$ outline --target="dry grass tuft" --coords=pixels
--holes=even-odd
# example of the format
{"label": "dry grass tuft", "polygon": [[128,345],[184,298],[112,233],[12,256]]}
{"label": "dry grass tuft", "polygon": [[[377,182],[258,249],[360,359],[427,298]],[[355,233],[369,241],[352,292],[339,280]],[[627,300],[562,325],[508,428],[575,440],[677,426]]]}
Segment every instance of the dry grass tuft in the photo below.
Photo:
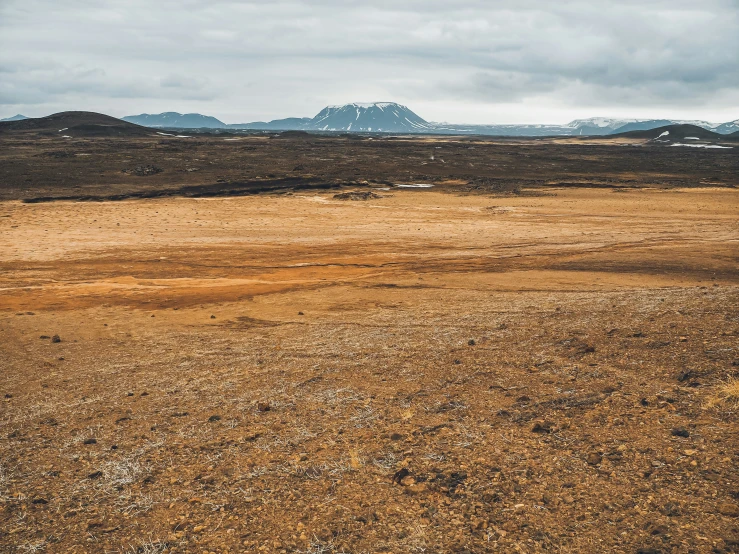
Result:
{"label": "dry grass tuft", "polygon": [[713,407],[722,406],[731,409],[735,409],[739,408],[739,378],[731,378],[720,386],[717,392],[708,400],[708,407]]}

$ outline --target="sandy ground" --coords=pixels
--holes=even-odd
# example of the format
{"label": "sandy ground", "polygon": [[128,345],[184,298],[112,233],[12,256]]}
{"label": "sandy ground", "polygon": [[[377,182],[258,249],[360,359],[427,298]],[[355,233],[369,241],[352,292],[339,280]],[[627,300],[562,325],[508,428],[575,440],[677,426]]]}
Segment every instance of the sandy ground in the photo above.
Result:
{"label": "sandy ground", "polygon": [[338,201],[329,193],[211,199],[182,198],[98,203],[0,204],[0,429],[0,548],[12,552],[734,552],[739,546],[739,445],[734,407],[715,401],[723,384],[739,372],[739,190],[705,188],[676,190],[547,190],[552,195],[495,197],[416,190],[377,191],[385,197],[362,202]]}

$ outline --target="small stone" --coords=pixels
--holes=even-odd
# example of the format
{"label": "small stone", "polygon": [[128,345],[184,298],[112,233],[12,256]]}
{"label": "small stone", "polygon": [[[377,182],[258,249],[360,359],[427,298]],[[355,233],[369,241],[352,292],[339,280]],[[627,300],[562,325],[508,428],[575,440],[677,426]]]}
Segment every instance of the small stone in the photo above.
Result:
{"label": "small stone", "polygon": [[263,412],[267,412],[271,410],[271,407],[269,403],[265,402],[258,402],[257,407],[258,411]]}
{"label": "small stone", "polygon": [[661,512],[665,515],[669,517],[679,516],[681,513],[680,507],[677,503],[669,502],[662,507]]}
{"label": "small stone", "polygon": [[94,438],[87,438],[89,439],[85,439],[83,443],[85,445],[92,445],[97,444],[97,440]]}
{"label": "small stone", "polygon": [[51,339],[51,342],[54,343],[60,343],[61,341],[61,339],[59,335],[53,335]]}
{"label": "small stone", "polygon": [[298,315],[303,316],[304,314],[301,310],[300,312],[299,310]]}
{"label": "small stone", "polygon": [[211,319],[216,319],[216,316],[215,315],[211,315],[210,318]]}
{"label": "small stone", "polygon": [[553,423],[545,421],[537,422],[532,426],[531,432],[543,434],[545,433],[547,434],[552,432],[554,427]]}
{"label": "small stone", "polygon": [[32,499],[32,504],[37,505],[43,505],[48,504],[48,500],[44,498],[39,497]]}
{"label": "small stone", "polygon": [[408,475],[401,479],[400,484],[403,486],[411,486],[416,484],[416,480],[412,476]]}
{"label": "small stone", "polygon": [[401,484],[403,479],[408,476],[410,475],[410,471],[406,468],[404,467],[397,471],[393,476],[392,480],[394,483]]}
{"label": "small stone", "polygon": [[393,433],[390,435],[390,439],[394,441],[404,440],[404,435],[397,433]]}
{"label": "small stone", "polygon": [[673,428],[671,432],[672,435],[677,437],[688,438],[690,435],[689,431],[683,427],[679,427],[677,428]]}
{"label": "small stone", "polygon": [[602,461],[602,456],[596,453],[592,453],[588,455],[587,459],[587,463],[591,465],[597,465],[601,463]]}
{"label": "small stone", "polygon": [[474,339],[470,339],[468,342],[469,347],[470,346],[474,346],[476,343]]}
{"label": "small stone", "polygon": [[88,475],[88,478],[91,479],[97,479],[103,476],[102,471],[96,471]]}
{"label": "small stone", "polygon": [[413,483],[415,484],[408,485],[405,491],[406,494],[411,495],[419,495],[428,492],[428,486],[424,483]]}
{"label": "small stone", "polygon": [[51,337],[47,335],[41,335],[39,338],[43,340],[49,339]]}
{"label": "small stone", "polygon": [[209,417],[208,421],[211,422],[216,422],[221,420],[221,416],[219,415],[213,415]]}
{"label": "small stone", "polygon": [[729,517],[739,517],[739,505],[729,502],[724,502],[718,505],[718,512],[722,515]]}

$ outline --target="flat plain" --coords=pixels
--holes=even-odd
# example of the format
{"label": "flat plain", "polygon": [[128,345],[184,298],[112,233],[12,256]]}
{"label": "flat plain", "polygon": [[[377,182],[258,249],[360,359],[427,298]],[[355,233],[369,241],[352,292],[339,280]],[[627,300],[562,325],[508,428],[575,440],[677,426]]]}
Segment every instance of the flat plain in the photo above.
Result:
{"label": "flat plain", "polygon": [[736,422],[739,368],[739,200],[736,154],[629,145],[424,138],[359,140],[285,135],[281,138],[85,139],[4,138],[0,232],[0,549],[12,552],[624,552],[735,552],[739,547],[739,439]]}

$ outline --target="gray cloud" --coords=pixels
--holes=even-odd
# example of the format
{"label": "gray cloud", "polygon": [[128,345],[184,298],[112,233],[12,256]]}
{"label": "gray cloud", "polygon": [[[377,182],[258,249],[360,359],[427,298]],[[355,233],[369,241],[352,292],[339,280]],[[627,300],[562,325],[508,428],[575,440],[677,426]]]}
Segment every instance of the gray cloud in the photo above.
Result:
{"label": "gray cloud", "polygon": [[0,114],[22,112],[33,116],[66,109],[93,109],[120,116],[145,111],[199,111],[233,122],[297,115],[312,115],[327,103],[392,99],[406,104],[428,119],[477,122],[549,120],[595,115],[664,116],[726,120],[739,118],[739,3],[735,0],[704,0],[700,3],[681,0],[569,1],[524,0],[396,1],[372,0],[176,1],[2,0],[0,12]]}

